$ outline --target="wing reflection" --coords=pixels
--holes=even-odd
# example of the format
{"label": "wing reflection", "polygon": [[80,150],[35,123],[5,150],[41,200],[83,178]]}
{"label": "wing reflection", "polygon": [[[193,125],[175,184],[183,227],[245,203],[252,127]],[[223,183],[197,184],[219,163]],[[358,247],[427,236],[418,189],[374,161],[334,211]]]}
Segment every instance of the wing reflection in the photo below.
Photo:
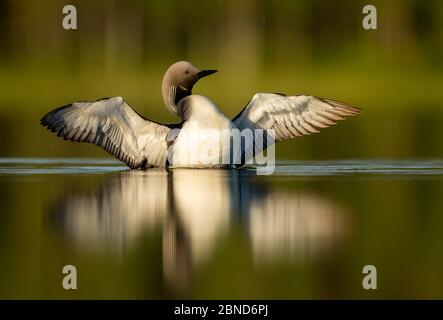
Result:
{"label": "wing reflection", "polygon": [[121,252],[134,243],[138,237],[146,232],[162,231],[162,255],[164,279],[171,287],[178,288],[186,287],[192,277],[193,271],[211,256],[217,246],[228,234],[230,227],[236,223],[240,223],[247,234],[255,261],[259,263],[273,262],[277,259],[294,259],[305,256],[311,256],[327,251],[338,242],[345,232],[346,222],[342,208],[318,194],[297,190],[290,191],[276,189],[270,185],[257,184],[261,179],[249,171],[243,170],[205,170],[178,169],[169,171],[150,171],[146,172],[130,171],[111,178],[96,192],[91,194],[74,194],[66,197],[56,205],[53,213],[56,224],[69,238],[76,245],[89,249],[93,247],[98,250],[109,250]]}
{"label": "wing reflection", "polygon": [[326,252],[344,235],[345,223],[343,212],[341,208],[328,200],[317,195],[303,192],[280,192],[270,191],[265,198],[259,198],[252,201],[250,212],[250,235],[254,256],[260,262],[271,262],[278,258],[301,258]]}

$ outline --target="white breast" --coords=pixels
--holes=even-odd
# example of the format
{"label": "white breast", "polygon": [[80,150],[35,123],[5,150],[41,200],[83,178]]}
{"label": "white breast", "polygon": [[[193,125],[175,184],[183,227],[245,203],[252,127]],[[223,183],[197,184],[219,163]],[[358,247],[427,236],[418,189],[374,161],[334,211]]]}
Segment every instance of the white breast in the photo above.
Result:
{"label": "white breast", "polygon": [[229,159],[230,147],[230,131],[234,127],[231,121],[222,114],[213,102],[204,96],[192,95],[180,101],[179,107],[186,108],[186,119],[181,130],[169,152],[171,153],[171,167],[222,167],[229,166],[229,162],[225,159]]}

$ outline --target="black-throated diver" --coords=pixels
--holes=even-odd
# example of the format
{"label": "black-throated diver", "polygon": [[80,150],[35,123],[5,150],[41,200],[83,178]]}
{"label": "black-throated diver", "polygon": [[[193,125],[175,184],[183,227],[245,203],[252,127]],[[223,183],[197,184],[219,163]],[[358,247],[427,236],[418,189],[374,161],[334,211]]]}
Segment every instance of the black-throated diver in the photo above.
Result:
{"label": "black-throated diver", "polygon": [[[261,141],[264,145],[257,149],[241,144],[242,163],[247,161],[274,142],[318,132],[322,129],[332,125],[348,116],[358,114],[360,109],[333,100],[304,95],[290,96],[268,93],[257,93],[237,116],[231,120],[224,115],[211,100],[204,96],[191,94],[193,87],[198,80],[216,72],[216,70],[200,70],[189,62],[181,61],[173,64],[166,72],[162,84],[162,94],[165,105],[174,114],[179,116],[183,122],[176,124],[161,124],[144,118],[135,111],[120,97],[106,98],[91,102],[76,102],[49,112],[41,120],[41,124],[64,139],[79,142],[94,143],[134,169],[143,169],[151,167],[216,167],[236,164],[231,157],[231,163],[221,163],[225,152],[233,151],[227,145],[231,145],[232,139],[229,132],[235,130],[260,130],[271,133],[272,141]],[[258,141],[254,139],[253,144],[258,145]],[[247,152],[248,147],[254,151]]]}

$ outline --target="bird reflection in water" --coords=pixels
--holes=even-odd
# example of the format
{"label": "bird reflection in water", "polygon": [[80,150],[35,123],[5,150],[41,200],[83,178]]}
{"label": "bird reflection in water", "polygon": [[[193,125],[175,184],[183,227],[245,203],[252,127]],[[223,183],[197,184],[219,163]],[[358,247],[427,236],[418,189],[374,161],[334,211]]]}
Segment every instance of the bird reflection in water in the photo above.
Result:
{"label": "bird reflection in water", "polygon": [[134,243],[138,236],[146,232],[162,231],[162,256],[164,280],[168,287],[178,289],[187,287],[194,271],[211,256],[216,246],[228,233],[233,223],[240,223],[249,240],[254,259],[259,264],[271,263],[279,259],[296,259],[315,256],[327,251],[338,244],[347,230],[344,210],[335,203],[312,191],[298,190],[281,190],[271,185],[262,183],[260,176],[255,176],[254,170],[234,170],[176,169],[172,170],[129,171],[109,178],[99,190],[90,194],[74,194],[63,198],[54,208],[53,215],[55,223],[73,243],[85,249],[110,250],[120,254]]}

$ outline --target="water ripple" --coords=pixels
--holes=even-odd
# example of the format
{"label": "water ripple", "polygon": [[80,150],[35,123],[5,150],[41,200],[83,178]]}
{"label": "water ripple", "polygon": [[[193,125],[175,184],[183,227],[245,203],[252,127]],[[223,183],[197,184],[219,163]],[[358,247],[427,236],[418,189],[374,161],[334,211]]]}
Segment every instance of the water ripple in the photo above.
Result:
{"label": "water ripple", "polygon": [[323,161],[282,161],[277,164],[275,172],[276,175],[281,175],[318,176],[351,175],[363,174],[380,175],[443,175],[443,160],[384,160],[370,159],[368,160],[345,160]]}
{"label": "water ripple", "polygon": [[[443,175],[443,160],[438,159],[426,160],[417,160],[413,159],[403,160],[381,160],[377,159],[355,160],[351,160],[303,161],[278,161],[275,170],[274,175],[281,176],[327,176],[352,175]],[[0,158],[0,175],[33,175],[56,174],[98,174],[112,172],[124,171],[129,169],[119,161],[113,159],[91,158]]]}

